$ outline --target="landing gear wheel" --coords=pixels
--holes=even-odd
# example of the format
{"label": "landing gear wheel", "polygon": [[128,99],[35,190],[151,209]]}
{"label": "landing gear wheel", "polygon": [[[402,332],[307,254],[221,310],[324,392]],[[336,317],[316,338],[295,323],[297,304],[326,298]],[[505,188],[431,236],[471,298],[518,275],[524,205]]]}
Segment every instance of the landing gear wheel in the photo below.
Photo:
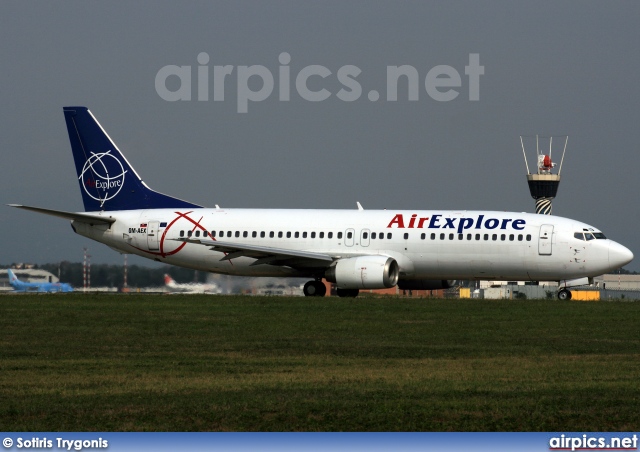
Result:
{"label": "landing gear wheel", "polygon": [[357,297],[359,293],[359,289],[342,289],[338,288],[337,290],[336,288],[336,292],[339,297],[348,297],[353,298]]}
{"label": "landing gear wheel", "polygon": [[326,293],[326,288],[324,284],[320,281],[308,281],[304,286],[303,291],[305,296],[316,297],[324,297]]}
{"label": "landing gear wheel", "polygon": [[566,289],[563,289],[558,292],[558,296],[557,294],[559,300],[569,300],[572,298],[571,293],[570,291]]}

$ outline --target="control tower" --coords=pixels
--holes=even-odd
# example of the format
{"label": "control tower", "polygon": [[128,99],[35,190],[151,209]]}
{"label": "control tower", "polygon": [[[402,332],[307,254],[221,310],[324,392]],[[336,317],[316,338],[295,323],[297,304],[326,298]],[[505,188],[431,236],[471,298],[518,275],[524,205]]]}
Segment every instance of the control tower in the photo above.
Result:
{"label": "control tower", "polygon": [[[542,137],[535,135],[536,160],[537,172],[531,173],[528,165],[524,142],[523,138],[531,139],[534,137],[526,137],[520,136],[523,153],[527,171],[527,180],[531,196],[536,200],[536,213],[550,215],[552,211],[552,201],[556,196],[561,176],[561,171],[568,140],[568,136],[552,137]],[[560,165],[556,174],[552,173],[557,164],[552,161],[553,141],[556,137],[556,143],[564,141]],[[547,153],[540,149],[540,138],[549,139],[549,145]]]}

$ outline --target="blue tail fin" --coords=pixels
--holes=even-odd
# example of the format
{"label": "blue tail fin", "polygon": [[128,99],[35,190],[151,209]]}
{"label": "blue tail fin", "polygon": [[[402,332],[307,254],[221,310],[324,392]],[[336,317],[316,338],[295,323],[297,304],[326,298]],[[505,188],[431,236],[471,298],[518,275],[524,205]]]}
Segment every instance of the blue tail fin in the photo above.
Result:
{"label": "blue tail fin", "polygon": [[21,282],[15,275],[11,269],[7,269],[7,270],[9,281],[10,284],[13,285],[16,283],[20,283]]}
{"label": "blue tail fin", "polygon": [[100,211],[167,208],[196,208],[200,206],[153,191],[144,183],[88,109],[84,107],[64,107],[64,113],[84,204],[85,211]]}

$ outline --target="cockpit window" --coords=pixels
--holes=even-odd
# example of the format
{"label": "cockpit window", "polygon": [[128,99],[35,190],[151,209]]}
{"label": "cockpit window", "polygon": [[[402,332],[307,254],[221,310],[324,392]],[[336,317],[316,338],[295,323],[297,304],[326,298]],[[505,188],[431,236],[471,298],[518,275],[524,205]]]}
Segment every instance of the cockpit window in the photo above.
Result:
{"label": "cockpit window", "polygon": [[596,239],[606,239],[606,237],[603,233],[599,232],[591,232],[585,229],[584,232],[575,232],[574,234],[574,238],[581,240],[586,240],[588,241]]}

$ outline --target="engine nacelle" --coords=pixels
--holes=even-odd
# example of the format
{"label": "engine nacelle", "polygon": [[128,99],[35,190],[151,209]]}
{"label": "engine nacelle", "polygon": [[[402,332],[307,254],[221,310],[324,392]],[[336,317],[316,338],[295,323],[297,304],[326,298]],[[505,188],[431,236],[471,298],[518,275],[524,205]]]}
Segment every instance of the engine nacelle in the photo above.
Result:
{"label": "engine nacelle", "polygon": [[399,289],[404,290],[434,290],[447,289],[452,287],[456,285],[458,281],[456,280],[428,280],[402,280],[398,282]]}
{"label": "engine nacelle", "polygon": [[395,259],[385,256],[360,256],[358,257],[340,259],[326,271],[325,276],[326,280],[335,283],[339,289],[376,289],[389,288],[393,287],[397,284],[399,275],[399,266]]}

